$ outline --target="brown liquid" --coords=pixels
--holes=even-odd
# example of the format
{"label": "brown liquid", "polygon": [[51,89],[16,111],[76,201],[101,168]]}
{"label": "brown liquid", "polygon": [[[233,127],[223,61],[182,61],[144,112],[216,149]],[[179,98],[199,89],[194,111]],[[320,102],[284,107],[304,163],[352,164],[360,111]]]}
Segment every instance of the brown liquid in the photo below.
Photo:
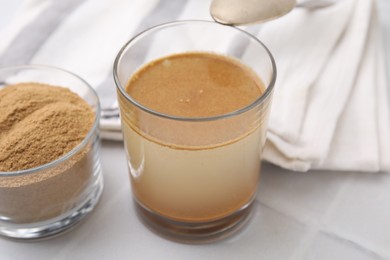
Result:
{"label": "brown liquid", "polygon": [[242,108],[253,102],[260,97],[263,91],[264,87],[261,81],[254,73],[254,72],[237,61],[224,56],[208,53],[185,53],[171,56],[156,60],[144,67],[131,78],[125,90],[136,100],[143,105],[161,113],[170,115],[186,117],[207,117],[225,114]]}
{"label": "brown liquid", "polygon": [[[127,107],[121,96],[120,98],[124,136],[129,157],[133,192],[139,203],[162,216],[178,221],[189,222],[208,222],[228,216],[251,202],[256,191],[260,168],[260,149],[262,141],[262,126],[258,110],[228,119],[199,123],[192,123],[158,118]],[[251,70],[235,60],[211,53],[185,53],[162,58],[151,63],[142,68],[129,80],[126,90],[133,98],[143,105],[161,113],[177,116],[190,117],[205,117],[221,115],[240,109],[250,104],[260,97],[264,88],[262,82]]]}

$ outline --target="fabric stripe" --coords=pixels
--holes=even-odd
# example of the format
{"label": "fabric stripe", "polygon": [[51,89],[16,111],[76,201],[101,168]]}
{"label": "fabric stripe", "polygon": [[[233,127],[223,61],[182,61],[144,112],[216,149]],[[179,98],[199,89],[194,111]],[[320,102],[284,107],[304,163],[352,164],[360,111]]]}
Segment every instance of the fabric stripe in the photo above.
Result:
{"label": "fabric stripe", "polygon": [[8,46],[4,51],[0,57],[0,66],[8,66],[26,64],[30,63],[34,56],[39,50],[46,40],[56,29],[66,17],[86,0],[68,0],[66,1],[54,1],[33,21],[24,27]]}
{"label": "fabric stripe", "polygon": [[[237,38],[233,40],[231,46],[229,46],[229,50],[230,51],[226,52],[236,57],[243,57],[249,45],[250,41],[250,40],[246,38],[243,38],[240,34]],[[261,26],[262,25],[253,25],[253,26],[241,28],[242,29],[253,35],[257,35],[259,33]],[[237,43],[239,44],[232,44],[234,43],[238,42]]]}
{"label": "fabric stripe", "polygon": [[[0,45],[0,54],[10,46],[10,44],[23,28],[36,19],[51,3],[48,1],[31,0],[23,2],[20,6],[20,10],[19,8],[17,12],[15,12],[13,18],[10,19],[8,25],[4,26],[3,24],[1,27],[5,28],[0,31],[1,38]],[[6,21],[3,16],[0,20]],[[8,6],[5,8],[9,8]],[[1,13],[3,10],[0,11]]]}
{"label": "fabric stripe", "polygon": [[[143,18],[135,31],[134,35],[146,29],[156,25],[174,20],[180,15],[187,3],[187,0],[174,1],[170,1],[160,0],[150,13]],[[112,76],[112,70],[102,83],[97,86],[97,90],[103,109],[109,108],[112,106],[116,107],[116,98],[115,85]],[[136,57],[133,58],[137,60],[142,60],[146,55],[149,46],[144,46],[143,50],[138,52]]]}

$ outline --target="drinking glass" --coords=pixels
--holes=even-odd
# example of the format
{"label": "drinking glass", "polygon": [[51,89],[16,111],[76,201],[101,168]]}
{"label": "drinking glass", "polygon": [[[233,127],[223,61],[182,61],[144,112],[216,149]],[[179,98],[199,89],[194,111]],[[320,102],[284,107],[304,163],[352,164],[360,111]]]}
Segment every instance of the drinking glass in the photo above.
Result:
{"label": "drinking glass", "polygon": [[[206,21],[178,21],[153,27],[139,34],[126,43],[117,55],[114,65],[114,78],[116,82],[124,141],[133,196],[139,218],[152,230],[168,238],[184,242],[200,242],[220,239],[238,230],[249,216],[253,205],[259,180],[262,151],[265,141],[268,114],[276,76],[276,68],[274,60],[268,49],[255,37],[244,31],[237,28]],[[126,85],[133,74],[144,65],[162,57],[186,52],[204,52],[220,54],[235,59],[249,67],[261,78],[265,86],[264,92],[255,101],[236,111],[211,117],[183,117],[165,114],[145,106],[126,92]]]}

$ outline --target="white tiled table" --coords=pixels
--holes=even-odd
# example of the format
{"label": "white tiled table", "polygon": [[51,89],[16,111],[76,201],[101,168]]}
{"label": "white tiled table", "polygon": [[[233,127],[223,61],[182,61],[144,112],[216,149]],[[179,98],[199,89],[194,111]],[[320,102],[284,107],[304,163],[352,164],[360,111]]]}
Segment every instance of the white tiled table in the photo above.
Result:
{"label": "white tiled table", "polygon": [[[152,233],[140,223],[134,212],[127,172],[125,154],[121,143],[103,142],[102,156],[105,185],[105,190],[99,206],[88,220],[71,232],[50,240],[38,242],[17,242],[0,238],[0,259],[179,259],[270,259],[359,260],[390,259],[390,174],[380,173],[352,173],[323,171],[304,173],[296,173],[265,164],[256,202],[255,212],[249,224],[238,234],[226,240],[206,245],[190,245],[175,243],[164,239]],[[390,0],[380,0],[380,12],[382,16],[382,25],[386,32],[387,60],[390,61]],[[0,31],[18,5],[18,1],[0,0]]]}

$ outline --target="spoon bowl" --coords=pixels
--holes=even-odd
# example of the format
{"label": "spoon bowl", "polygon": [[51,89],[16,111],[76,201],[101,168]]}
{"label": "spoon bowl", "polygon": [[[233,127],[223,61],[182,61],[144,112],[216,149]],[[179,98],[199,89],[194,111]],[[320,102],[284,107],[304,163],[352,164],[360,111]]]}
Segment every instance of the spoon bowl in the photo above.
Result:
{"label": "spoon bowl", "polygon": [[310,11],[313,11],[317,9],[325,8],[331,6],[337,2],[337,0],[304,0],[297,3],[296,0],[223,0],[213,0],[210,7],[210,13],[214,20],[219,23],[229,25],[246,25],[264,22],[281,17],[290,12],[295,7],[300,7]]}
{"label": "spoon bowl", "polygon": [[216,22],[228,25],[244,25],[251,24],[268,21],[282,16],[290,12],[296,5],[296,0],[246,0],[242,1],[238,0],[213,0],[210,7],[210,13],[213,18]]}

